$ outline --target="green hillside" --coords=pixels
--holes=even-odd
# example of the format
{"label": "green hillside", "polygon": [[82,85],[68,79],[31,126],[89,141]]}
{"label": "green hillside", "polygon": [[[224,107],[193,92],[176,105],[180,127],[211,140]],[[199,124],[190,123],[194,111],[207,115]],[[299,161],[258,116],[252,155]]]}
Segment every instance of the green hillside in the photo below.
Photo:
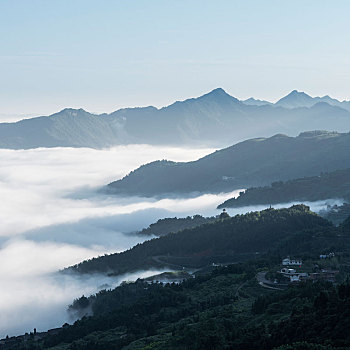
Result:
{"label": "green hillside", "polygon": [[271,186],[249,188],[245,191],[240,193],[239,197],[230,199],[219,205],[218,208],[234,208],[253,205],[271,205],[279,203],[286,203],[294,201],[315,201],[336,198],[344,199],[350,201],[350,169],[345,169],[327,173],[323,173],[319,176],[307,177],[290,180],[285,182],[281,181],[272,183]]}
{"label": "green hillside", "polygon": [[304,177],[317,176],[321,173],[331,172],[336,170],[350,168],[350,134],[333,133],[321,131],[301,133],[297,138],[279,134],[269,138],[261,138],[248,140],[215,152],[196,161],[186,163],[166,161],[157,161],[144,165],[133,171],[122,179],[113,182],[108,185],[106,190],[110,193],[129,195],[151,196],[173,194],[179,194],[187,196],[193,193],[216,193],[252,187],[269,185],[276,181],[284,181]]}
{"label": "green hillside", "polygon": [[275,260],[271,257],[252,262],[217,268],[212,273],[195,277],[180,284],[150,284],[140,280],[135,283],[125,284],[111,291],[102,291],[92,297],[77,299],[72,307],[79,308],[91,308],[94,316],[84,317],[70,326],[66,325],[55,333],[35,338],[34,336],[25,342],[18,341],[11,349],[91,350],[110,349],[139,350],[154,349],[159,350],[172,349],[179,350],[192,349],[197,350],[227,349],[250,350],[260,349],[264,350],[279,349],[321,350],[348,349],[350,345],[350,335],[347,330],[350,322],[350,283],[345,281],[337,286],[326,282],[302,283],[281,291],[260,287],[255,278],[256,272],[274,266]]}
{"label": "green hillside", "polygon": [[229,262],[245,260],[255,255],[278,249],[288,253],[294,249],[301,251],[311,249],[310,245],[316,248],[329,238],[319,238],[313,234],[316,229],[321,237],[330,237],[336,245],[339,239],[334,232],[334,228],[331,223],[312,212],[305,206],[299,205],[286,209],[269,209],[219,220],[190,229],[186,229],[176,233],[149,240],[124,252],[104,256],[85,261],[72,267],[68,271],[79,273],[87,273],[100,272],[112,274],[119,274],[153,267],[157,268],[171,266],[178,268],[187,267],[198,267],[215,262]]}

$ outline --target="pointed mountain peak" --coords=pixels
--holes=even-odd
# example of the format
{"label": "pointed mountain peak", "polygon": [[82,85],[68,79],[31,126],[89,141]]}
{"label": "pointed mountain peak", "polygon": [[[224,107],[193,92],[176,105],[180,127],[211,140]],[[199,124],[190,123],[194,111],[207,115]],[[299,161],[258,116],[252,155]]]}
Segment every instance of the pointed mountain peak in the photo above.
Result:
{"label": "pointed mountain peak", "polygon": [[232,101],[239,102],[239,100],[232,96],[227,93],[224,89],[220,88],[216,88],[208,93],[201,96],[197,99],[210,99],[222,101],[224,100],[228,100]]}
{"label": "pointed mountain peak", "polygon": [[276,103],[277,106],[279,106],[287,108],[308,107],[310,107],[315,103],[313,98],[305,93],[297,90],[292,90],[289,94],[282,98],[277,102]]}
{"label": "pointed mountain peak", "polygon": [[224,89],[220,88],[216,88],[214,89],[210,92],[207,94],[218,95],[228,95],[225,91]]}
{"label": "pointed mountain peak", "polygon": [[287,96],[284,97],[286,97],[290,96],[291,97],[294,96],[292,97],[299,96],[310,97],[311,99],[311,96],[310,96],[304,92],[296,90],[291,91]]}
{"label": "pointed mountain peak", "polygon": [[199,104],[204,104],[208,105],[209,104],[225,106],[237,104],[242,104],[242,102],[227,93],[221,88],[217,88],[205,94],[198,97],[194,98],[187,99],[183,101],[178,101],[166,107],[164,107],[160,110],[175,109],[182,108],[186,108],[190,106],[196,106],[197,109]]}

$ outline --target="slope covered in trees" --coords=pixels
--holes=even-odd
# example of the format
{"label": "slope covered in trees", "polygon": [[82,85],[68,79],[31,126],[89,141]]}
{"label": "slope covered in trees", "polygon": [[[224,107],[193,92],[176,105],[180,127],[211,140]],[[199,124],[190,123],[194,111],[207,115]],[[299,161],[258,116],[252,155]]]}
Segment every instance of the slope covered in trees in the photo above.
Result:
{"label": "slope covered in trees", "polygon": [[201,266],[214,262],[237,261],[254,256],[257,252],[261,253],[278,249],[285,254],[295,251],[310,250],[313,246],[318,248],[330,239],[336,244],[343,237],[336,235],[335,229],[331,223],[312,212],[305,206],[299,205],[286,209],[269,209],[259,212],[252,212],[247,214],[219,220],[190,229],[186,229],[177,233],[171,234],[147,241],[124,252],[104,256],[85,261],[70,268],[69,271],[81,273],[90,273],[99,272],[117,274],[154,267],[176,266],[181,268],[182,266],[195,267]]}
{"label": "slope covered in trees", "polygon": [[[185,239],[210,242],[213,234],[218,244],[213,248],[222,251],[223,237],[230,250],[245,247],[248,240],[253,247],[264,244],[270,246],[269,253],[246,262],[217,267],[207,274],[199,273],[179,284],[150,283],[145,280],[138,280],[134,283],[125,283],[112,290],[104,290],[89,297],[82,296],[70,306],[70,310],[90,314],[70,325],[66,324],[59,330],[3,340],[4,349],[97,350],[101,349],[130,350],[153,349],[157,350],[174,349],[236,349],[289,350],[293,349],[308,350],[344,350],[350,347],[350,338],[348,328],[350,321],[350,301],[349,266],[347,262],[349,255],[350,217],[338,227],[333,227],[330,223],[311,212],[303,205],[277,210],[272,209],[224,219],[189,230],[180,231],[151,241],[170,243],[170,251],[179,252],[182,248],[168,237]],[[274,274],[280,266],[282,256],[291,252],[309,258],[311,267],[321,249],[340,252],[334,260],[326,265],[341,267],[337,285],[327,282],[306,282],[283,289],[264,288],[258,284],[258,272],[265,271]],[[139,249],[146,254],[151,251],[142,249],[150,244],[146,241]],[[92,266],[85,262],[75,268],[80,269]],[[192,243],[191,248],[193,253],[200,245]],[[133,249],[128,252],[137,260]],[[201,231],[203,236],[197,236]]]}
{"label": "slope covered in trees", "polygon": [[331,133],[322,131],[301,133],[298,137],[289,137],[281,134],[268,138],[251,139],[213,153],[196,161],[185,163],[177,163],[163,160],[150,163],[142,166],[120,180],[110,183],[106,189],[111,193],[148,196],[171,194],[180,194],[187,195],[192,192],[214,193],[252,187],[269,185],[275,181],[284,181],[304,177],[317,176],[321,173],[350,168],[350,134]]}
{"label": "slope covered in trees", "polygon": [[284,290],[265,289],[258,285],[255,276],[257,271],[274,265],[274,257],[267,258],[248,263],[231,265],[215,269],[211,274],[197,276],[180,284],[150,284],[140,280],[135,283],[125,284],[110,291],[102,291],[95,295],[75,302],[75,307],[80,304],[93,310],[93,316],[84,317],[70,326],[66,325],[53,335],[49,334],[38,340],[32,339],[26,342],[19,342],[11,349],[32,349],[73,350],[125,349],[130,350],[153,349],[158,350],[173,349],[177,350],[194,349],[203,350],[208,349],[269,350],[273,349],[284,350],[296,349],[305,350],[346,350],[350,345],[350,336],[348,330],[350,319],[350,284],[346,281],[337,286],[325,282],[299,284]]}
{"label": "slope covered in trees", "polygon": [[204,217],[200,215],[194,215],[193,217],[189,216],[185,218],[176,218],[178,217],[160,219],[155,223],[150,224],[148,228],[146,228],[139,232],[139,234],[161,236],[166,235],[170,233],[174,233],[186,229],[190,229],[202,225],[206,223],[214,222],[217,218],[213,217]]}
{"label": "slope covered in trees", "polygon": [[344,199],[350,201],[350,169],[345,169],[328,173],[324,173],[319,176],[307,177],[291,180],[284,182],[281,181],[272,183],[271,186],[249,188],[243,192],[236,198],[232,198],[219,205],[218,208],[226,208],[231,207],[233,208],[254,205],[271,205],[279,203],[287,203],[293,201],[315,201],[336,198]]}

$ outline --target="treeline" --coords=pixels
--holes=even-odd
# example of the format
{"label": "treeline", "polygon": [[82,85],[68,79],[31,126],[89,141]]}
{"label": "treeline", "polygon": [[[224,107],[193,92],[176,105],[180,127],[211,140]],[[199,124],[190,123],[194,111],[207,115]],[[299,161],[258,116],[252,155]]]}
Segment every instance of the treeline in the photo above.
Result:
{"label": "treeline", "polygon": [[149,235],[161,236],[166,235],[170,233],[174,233],[186,229],[190,229],[203,224],[213,222],[218,218],[212,217],[207,218],[200,215],[195,215],[193,216],[188,216],[185,218],[176,218],[178,217],[160,219],[155,223],[150,224],[149,227],[139,232],[140,234]]}
{"label": "treeline", "polygon": [[[253,212],[243,215],[222,219],[190,229],[186,229],[177,233],[171,234],[147,241],[121,253],[111,254],[85,261],[70,268],[69,272],[88,273],[99,272],[117,274],[153,267],[162,267],[172,265],[195,267],[202,266],[212,262],[236,261],[255,254],[278,249],[284,253],[292,253],[296,251],[310,251],[310,242],[315,241],[317,245],[325,243],[324,236],[330,237],[336,243],[343,235],[337,236],[338,233],[331,223],[312,212],[305,205],[297,205],[287,209],[267,209],[260,212]],[[322,237],[318,241],[317,237]]]}
{"label": "treeline", "polygon": [[245,192],[241,192],[237,198],[232,198],[219,205],[218,208],[239,207],[254,205],[271,205],[279,203],[286,203],[294,201],[315,201],[333,198],[341,198],[350,201],[350,169],[345,169],[327,173],[323,173],[319,176],[307,177],[291,180],[284,182],[280,181],[272,183],[271,186],[248,188]]}

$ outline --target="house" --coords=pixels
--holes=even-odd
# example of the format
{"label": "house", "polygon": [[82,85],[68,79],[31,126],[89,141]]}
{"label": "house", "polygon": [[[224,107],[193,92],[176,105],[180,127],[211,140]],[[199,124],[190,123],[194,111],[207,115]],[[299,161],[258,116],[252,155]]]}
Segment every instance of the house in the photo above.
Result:
{"label": "house", "polygon": [[297,265],[301,266],[302,264],[302,260],[300,259],[291,259],[288,257],[282,260],[282,265],[285,266],[293,265]]}
{"label": "house", "polygon": [[289,275],[290,281],[290,282],[294,283],[296,282],[300,282],[300,280],[299,275],[291,275],[290,277]]}
{"label": "house", "polygon": [[280,272],[285,275],[289,275],[296,274],[296,270],[294,269],[286,268],[282,268]]}
{"label": "house", "polygon": [[296,272],[296,270],[291,268],[282,268],[280,272],[281,274],[289,279],[291,283],[295,283],[307,280],[309,277],[308,273],[302,272]]}

